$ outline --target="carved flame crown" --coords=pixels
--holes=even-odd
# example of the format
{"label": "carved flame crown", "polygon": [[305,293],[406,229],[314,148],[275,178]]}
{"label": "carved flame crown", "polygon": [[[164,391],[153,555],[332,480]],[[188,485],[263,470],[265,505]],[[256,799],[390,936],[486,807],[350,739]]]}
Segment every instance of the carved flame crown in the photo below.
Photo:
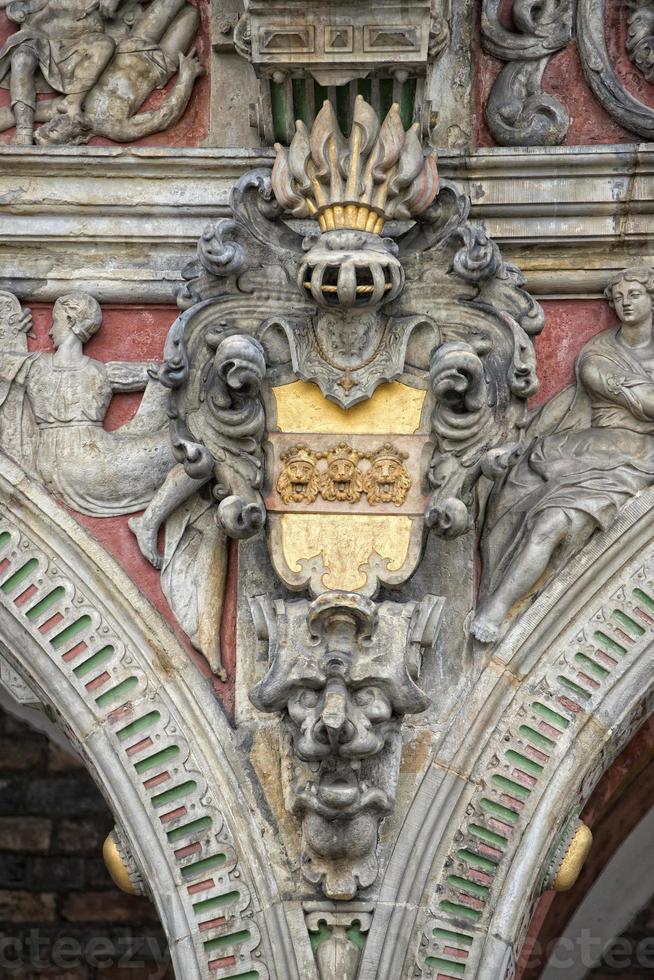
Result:
{"label": "carved flame crown", "polygon": [[420,214],[433,202],[438,190],[437,164],[434,154],[424,155],[418,134],[418,122],[405,132],[397,104],[393,103],[381,127],[373,108],[359,94],[355,101],[351,133],[347,141],[342,133],[331,102],[325,101],[309,132],[303,121],[297,121],[295,134],[288,149],[275,143],[276,157],[272,174],[273,191],[279,204],[298,218],[316,217],[322,232],[344,228],[380,234],[388,219],[407,220]]}

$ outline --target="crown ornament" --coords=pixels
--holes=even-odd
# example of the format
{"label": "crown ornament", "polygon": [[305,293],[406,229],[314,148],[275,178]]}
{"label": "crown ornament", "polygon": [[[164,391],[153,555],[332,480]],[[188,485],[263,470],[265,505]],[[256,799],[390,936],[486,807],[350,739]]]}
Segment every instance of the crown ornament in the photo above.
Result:
{"label": "crown ornament", "polygon": [[322,233],[344,228],[379,235],[389,219],[408,220],[422,214],[433,201],[438,191],[437,163],[434,154],[425,155],[418,134],[420,124],[414,123],[408,131],[404,130],[397,103],[393,104],[381,126],[373,108],[359,94],[355,101],[350,138],[343,137],[332,103],[325,101],[313,124],[310,132],[302,121],[297,120],[295,134],[288,149],[277,143],[272,178],[273,191],[278,202],[296,218],[316,218]]}

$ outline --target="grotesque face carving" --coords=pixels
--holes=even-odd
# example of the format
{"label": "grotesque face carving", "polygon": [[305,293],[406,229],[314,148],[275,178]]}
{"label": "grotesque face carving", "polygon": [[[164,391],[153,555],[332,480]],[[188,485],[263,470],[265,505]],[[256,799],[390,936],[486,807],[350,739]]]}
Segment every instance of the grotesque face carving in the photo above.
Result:
{"label": "grotesque face carving", "polygon": [[[430,701],[416,684],[409,660],[411,644],[433,643],[434,626],[415,627],[411,616],[397,615],[398,605],[391,603],[376,604],[353,593],[325,593],[312,603],[256,600],[255,613],[261,636],[270,640],[272,661],[268,673],[249,696],[259,710],[283,712],[293,747],[294,763],[288,770],[290,809],[302,819],[304,847],[303,872],[310,882],[321,883],[325,894],[332,898],[351,899],[358,889],[373,883],[377,873],[376,848],[378,822],[393,806],[401,746],[400,725],[404,713],[424,711]],[[429,624],[440,612],[431,596],[424,611],[424,624]],[[269,639],[272,624],[275,640]]]}
{"label": "grotesque face carving", "polygon": [[390,503],[400,506],[405,500],[411,485],[409,474],[399,458],[395,456],[382,455],[373,461],[369,472],[366,478],[367,501],[372,505],[380,503]]}

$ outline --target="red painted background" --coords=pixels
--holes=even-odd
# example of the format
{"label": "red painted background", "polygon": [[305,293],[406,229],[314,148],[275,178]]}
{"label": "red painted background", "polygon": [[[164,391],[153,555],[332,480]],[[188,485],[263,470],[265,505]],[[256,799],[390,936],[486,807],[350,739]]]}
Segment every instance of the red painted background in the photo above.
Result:
{"label": "red painted background", "polygon": [[[207,136],[209,121],[209,95],[210,89],[208,75],[210,60],[209,23],[209,0],[188,0],[200,10],[201,22],[195,44],[199,58],[205,68],[205,75],[196,80],[194,89],[187,109],[176,125],[161,133],[156,133],[139,141],[137,145],[178,147],[197,146]],[[176,74],[164,89],[154,91],[142,106],[141,111],[152,110],[159,106],[176,80]],[[18,29],[18,25],[9,20],[4,10],[0,10],[0,48],[12,33]],[[0,87],[0,108],[10,105],[10,97],[8,88]],[[94,137],[89,141],[89,145],[107,146],[116,145],[113,141],[100,137]],[[10,143],[14,134],[13,128],[0,134],[0,143]],[[8,85],[8,74],[1,85]]]}
{"label": "red painted background", "polygon": [[[543,77],[543,90],[559,99],[567,109],[571,119],[571,125],[565,141],[565,145],[610,144],[637,142],[641,138],[625,130],[606,113],[597,101],[585,81],[576,42],[572,41],[568,46],[550,59]],[[625,46],[628,7],[622,3],[608,3],[607,8],[606,37],[609,54],[617,76],[632,95],[649,106],[654,106],[654,85],[648,83],[629,59]],[[496,145],[485,123],[484,112],[489,92],[504,63],[485,54],[481,46],[478,23],[477,49],[475,61],[476,71],[476,117],[477,127],[475,140],[476,146],[487,147]],[[510,16],[511,0],[504,0],[502,18],[505,28],[515,29]]]}

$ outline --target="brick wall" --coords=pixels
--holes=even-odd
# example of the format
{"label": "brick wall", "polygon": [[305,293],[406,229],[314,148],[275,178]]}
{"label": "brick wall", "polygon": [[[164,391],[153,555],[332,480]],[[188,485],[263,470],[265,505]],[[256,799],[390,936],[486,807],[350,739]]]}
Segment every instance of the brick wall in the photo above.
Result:
{"label": "brick wall", "polygon": [[145,899],[124,895],[112,884],[101,857],[102,843],[114,824],[109,809],[84,767],[74,758],[0,709],[0,977],[9,980],[160,980],[173,980],[167,946],[153,906]]}

